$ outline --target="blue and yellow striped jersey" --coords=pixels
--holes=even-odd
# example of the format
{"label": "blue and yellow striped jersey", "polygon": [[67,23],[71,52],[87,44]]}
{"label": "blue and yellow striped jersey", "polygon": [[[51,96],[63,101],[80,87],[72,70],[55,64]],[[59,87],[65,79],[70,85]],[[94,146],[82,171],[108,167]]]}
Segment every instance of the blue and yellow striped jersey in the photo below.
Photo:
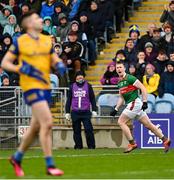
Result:
{"label": "blue and yellow striped jersey", "polygon": [[51,56],[54,52],[53,53],[51,38],[48,36],[40,34],[38,38],[37,39],[33,38],[30,34],[24,34],[18,38],[16,42],[15,41],[11,47],[10,47],[9,51],[15,55],[18,60],[20,66],[22,64],[22,60],[33,66],[37,69],[41,71],[43,73],[43,77],[48,83],[46,84],[36,79],[23,74],[20,75],[20,85],[22,88],[24,92],[33,89],[50,89],[50,81],[49,76],[51,68]]}

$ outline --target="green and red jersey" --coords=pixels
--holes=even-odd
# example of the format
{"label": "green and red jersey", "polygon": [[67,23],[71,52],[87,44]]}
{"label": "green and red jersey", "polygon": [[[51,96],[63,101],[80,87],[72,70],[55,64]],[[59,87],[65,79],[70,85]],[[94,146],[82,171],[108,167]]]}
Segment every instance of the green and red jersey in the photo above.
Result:
{"label": "green and red jersey", "polygon": [[138,97],[139,97],[138,92],[138,88],[133,85],[137,79],[137,78],[129,74],[126,74],[124,78],[121,80],[120,80],[118,84],[119,92],[123,97],[125,101],[126,105],[127,104],[133,101]]}

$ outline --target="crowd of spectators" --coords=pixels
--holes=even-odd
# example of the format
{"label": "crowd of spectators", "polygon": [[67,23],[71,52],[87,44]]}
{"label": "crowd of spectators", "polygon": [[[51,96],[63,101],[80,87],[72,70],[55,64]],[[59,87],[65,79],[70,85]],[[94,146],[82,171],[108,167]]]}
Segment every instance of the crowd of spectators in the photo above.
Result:
{"label": "crowd of spectators", "polygon": [[[128,6],[133,2],[129,0],[1,0],[0,3],[0,62],[11,44],[23,33],[24,33],[20,26],[21,16],[30,10],[34,10],[43,18],[43,29],[42,33],[49,35],[52,39],[54,49],[59,55],[67,66],[71,75],[64,78],[72,80],[73,76],[72,74],[79,70],[88,63],[91,65],[95,65],[95,61],[97,57],[97,53],[102,50],[106,42],[110,42],[114,34],[115,26],[117,32],[120,32],[123,18],[128,21],[129,18],[128,13]],[[9,78],[11,86],[18,85],[18,79],[17,75],[6,73]],[[63,82],[68,82],[61,79],[60,85],[65,86],[68,84]],[[113,20],[115,16],[116,21]],[[3,75],[1,72],[1,78]]]}
{"label": "crowd of spectators", "polygon": [[[116,63],[119,61],[124,61],[126,68],[127,73],[129,73],[135,76],[143,83],[147,90],[147,92],[156,96],[162,97],[165,93],[169,93],[174,95],[174,0],[170,1],[168,6],[165,5],[164,10],[159,20],[163,24],[161,27],[157,27],[155,23],[150,23],[147,28],[147,33],[141,36],[140,28],[135,24],[131,25],[129,28],[129,34],[127,39],[123,48],[117,51],[115,57],[113,58],[113,62]],[[116,80],[113,84],[112,78],[118,77],[115,70],[109,73],[109,76],[105,76],[108,74],[109,68],[107,68],[101,80],[101,85],[107,85],[109,81],[109,83],[113,85],[117,84]]]}

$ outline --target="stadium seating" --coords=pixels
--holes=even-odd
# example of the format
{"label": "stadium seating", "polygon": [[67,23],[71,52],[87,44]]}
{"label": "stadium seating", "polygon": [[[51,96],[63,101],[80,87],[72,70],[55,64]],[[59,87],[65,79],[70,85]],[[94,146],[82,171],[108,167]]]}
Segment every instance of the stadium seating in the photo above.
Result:
{"label": "stadium seating", "polygon": [[117,95],[119,94],[104,94],[100,95],[97,102],[99,109],[99,115],[104,115],[102,116],[109,115],[110,113],[113,109],[116,104],[117,104],[119,96]]}
{"label": "stadium seating", "polygon": [[148,109],[145,111],[148,113],[152,113],[154,109],[155,103],[155,96],[151,94],[148,94],[147,100],[148,104]]}
{"label": "stadium seating", "polygon": [[173,111],[174,107],[174,96],[171,94],[167,93],[166,92],[162,98],[157,97],[156,99],[155,106],[155,112],[158,113],[171,113]]}

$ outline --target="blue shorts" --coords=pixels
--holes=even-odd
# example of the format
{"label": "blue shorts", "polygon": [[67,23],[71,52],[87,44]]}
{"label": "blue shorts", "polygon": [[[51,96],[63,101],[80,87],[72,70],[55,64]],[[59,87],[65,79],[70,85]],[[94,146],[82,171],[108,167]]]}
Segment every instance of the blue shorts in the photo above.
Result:
{"label": "blue shorts", "polygon": [[37,102],[43,101],[47,101],[49,105],[51,101],[51,91],[49,90],[36,89],[32,89],[30,90],[29,90],[25,92],[24,93],[24,97],[26,104],[31,106],[33,104]]}

